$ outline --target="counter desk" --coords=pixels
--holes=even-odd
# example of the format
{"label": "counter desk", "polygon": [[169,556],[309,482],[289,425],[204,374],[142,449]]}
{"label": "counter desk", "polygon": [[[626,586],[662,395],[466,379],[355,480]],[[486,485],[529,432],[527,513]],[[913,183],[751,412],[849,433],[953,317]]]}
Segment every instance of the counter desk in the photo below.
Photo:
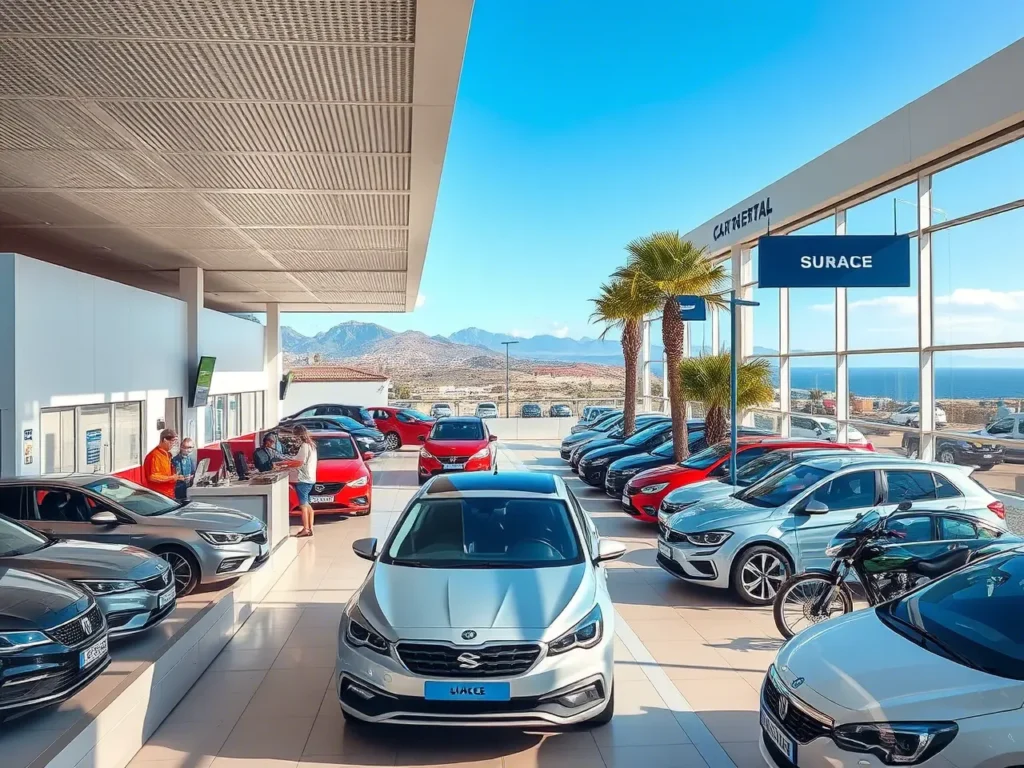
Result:
{"label": "counter desk", "polygon": [[269,472],[244,481],[232,480],[216,485],[194,486],[188,489],[189,499],[234,509],[253,515],[265,523],[268,530],[268,538],[272,549],[289,536],[289,485],[287,472]]}

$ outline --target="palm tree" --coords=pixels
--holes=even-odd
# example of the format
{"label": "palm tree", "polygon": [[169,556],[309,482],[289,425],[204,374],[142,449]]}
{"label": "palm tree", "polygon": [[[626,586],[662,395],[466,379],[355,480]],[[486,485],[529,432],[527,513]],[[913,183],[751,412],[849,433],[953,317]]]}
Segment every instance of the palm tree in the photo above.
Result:
{"label": "palm tree", "polygon": [[[679,367],[679,374],[682,391],[687,399],[703,403],[706,409],[705,422],[705,435],[707,444],[712,445],[726,438],[729,432],[728,416],[731,406],[731,355],[725,351],[719,354],[683,359]],[[743,362],[737,369],[737,411],[773,403],[775,391],[772,382],[772,371],[768,359],[754,358]]]}
{"label": "palm tree", "polygon": [[612,328],[620,328],[620,338],[625,366],[625,395],[623,428],[625,436],[632,434],[635,428],[637,376],[638,360],[643,338],[642,324],[645,316],[654,309],[653,303],[634,294],[629,285],[619,279],[601,286],[599,297],[592,300],[596,308],[591,319],[606,324],[599,338],[604,338]]}
{"label": "palm tree", "polygon": [[671,410],[675,459],[680,462],[687,454],[687,437],[685,403],[679,384],[679,365],[682,359],[684,344],[684,326],[676,296],[689,295],[703,297],[710,307],[726,306],[722,293],[727,287],[728,277],[723,264],[713,264],[706,251],[681,237],[678,232],[659,232],[633,241],[626,246],[629,254],[626,266],[617,270],[612,277],[630,284],[634,296],[662,308],[662,336],[668,370],[668,394]]}

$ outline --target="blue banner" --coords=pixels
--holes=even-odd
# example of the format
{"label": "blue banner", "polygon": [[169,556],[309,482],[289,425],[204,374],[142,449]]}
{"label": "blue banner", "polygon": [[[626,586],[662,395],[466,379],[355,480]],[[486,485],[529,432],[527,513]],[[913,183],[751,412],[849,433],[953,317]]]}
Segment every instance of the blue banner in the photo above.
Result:
{"label": "blue banner", "polygon": [[102,429],[86,430],[85,436],[86,450],[86,465],[93,466],[100,464],[101,457],[102,437]]}
{"label": "blue banner", "polygon": [[680,316],[683,321],[706,321],[706,302],[703,297],[688,295],[675,296],[680,308]]}
{"label": "blue banner", "polygon": [[910,263],[910,235],[857,235],[835,236],[789,235],[785,236],[762,236],[758,242],[758,285],[762,288],[835,287],[907,287],[911,286]]}

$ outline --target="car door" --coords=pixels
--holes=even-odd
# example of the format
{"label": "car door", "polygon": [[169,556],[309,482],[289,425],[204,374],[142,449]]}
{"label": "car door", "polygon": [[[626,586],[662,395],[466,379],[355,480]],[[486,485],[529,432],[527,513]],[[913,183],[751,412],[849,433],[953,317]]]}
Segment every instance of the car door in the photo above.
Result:
{"label": "car door", "polygon": [[30,492],[26,501],[25,523],[36,530],[61,538],[117,544],[129,544],[131,527],[122,523],[103,525],[94,524],[91,519],[96,512],[109,511],[117,515],[116,511],[91,496],[77,490],[38,483]]}
{"label": "car door", "polygon": [[[880,498],[880,482],[876,470],[857,470],[840,472],[827,479],[793,508],[796,547],[798,554],[797,572],[809,569],[828,569],[832,560],[825,555],[825,550],[835,534],[878,505]],[[811,500],[824,504],[828,511],[822,514],[808,515],[802,511]]]}
{"label": "car door", "polygon": [[888,543],[878,545],[883,551],[894,556],[910,556],[921,559],[930,559],[948,551],[950,543],[939,530],[940,514],[932,512],[903,512],[890,515],[886,518],[886,528],[899,534],[901,538],[895,539]]}

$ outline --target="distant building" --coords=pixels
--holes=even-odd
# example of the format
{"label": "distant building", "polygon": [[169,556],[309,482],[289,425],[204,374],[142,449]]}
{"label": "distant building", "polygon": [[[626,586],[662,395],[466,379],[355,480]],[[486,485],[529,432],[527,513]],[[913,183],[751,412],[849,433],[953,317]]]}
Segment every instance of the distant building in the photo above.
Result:
{"label": "distant building", "polygon": [[282,406],[283,415],[291,415],[308,406],[320,403],[340,403],[367,407],[387,405],[390,381],[387,376],[345,365],[324,364],[319,365],[292,367],[292,380]]}

